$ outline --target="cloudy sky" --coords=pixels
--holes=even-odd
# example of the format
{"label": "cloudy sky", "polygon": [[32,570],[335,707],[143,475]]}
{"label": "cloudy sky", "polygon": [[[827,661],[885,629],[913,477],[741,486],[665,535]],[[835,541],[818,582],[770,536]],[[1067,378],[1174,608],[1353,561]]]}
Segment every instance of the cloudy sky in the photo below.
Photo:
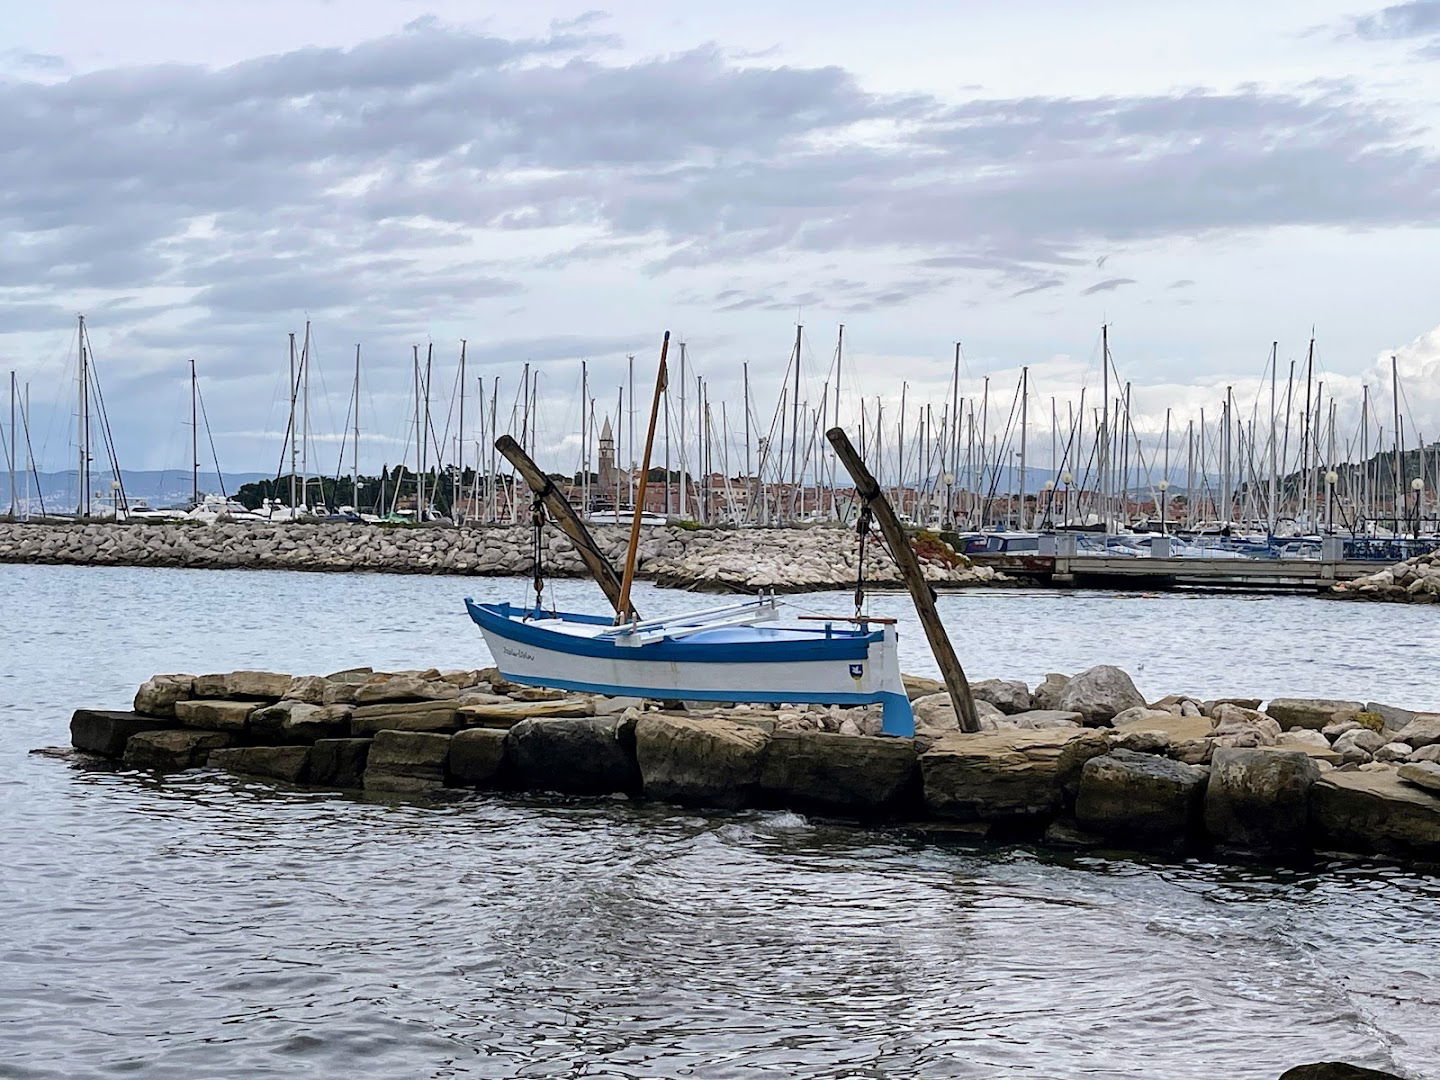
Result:
{"label": "cloudy sky", "polygon": [[499,377],[506,413],[526,359],[538,366],[555,466],[574,453],[580,359],[590,360],[601,411],[611,410],[631,351],[647,381],[662,329],[681,335],[716,399],[738,401],[741,363],[749,361],[759,412],[769,417],[798,319],[806,325],[805,397],[818,401],[841,321],[847,326],[846,409],[864,395],[942,401],[955,341],[963,341],[968,394],[985,374],[1007,402],[1020,366],[1032,367],[1033,409],[1099,383],[1099,326],[1108,320],[1118,372],[1134,383],[1139,426],[1214,410],[1229,384],[1248,410],[1278,339],[1282,378],[1315,327],[1319,370],[1350,410],[1362,384],[1385,383],[1389,354],[1400,354],[1411,426],[1440,434],[1440,134],[1440,0],[1377,7],[1326,0],[1065,3],[1049,0],[910,0],[892,5],[735,0],[723,5],[609,4],[604,11],[554,3],[262,0],[230,5],[60,0],[7,11],[0,51],[0,312],[0,365],[31,385],[35,441],[53,468],[70,460],[75,312],[86,312],[123,465],[182,468],[188,455],[187,359],[196,358],[223,466],[273,470],[283,429],[286,334],[313,320],[315,425],[324,434],[342,426],[355,342],[364,343],[363,467],[396,460],[404,446],[412,344],[433,345],[447,392],[460,339],[468,339],[472,376]]}

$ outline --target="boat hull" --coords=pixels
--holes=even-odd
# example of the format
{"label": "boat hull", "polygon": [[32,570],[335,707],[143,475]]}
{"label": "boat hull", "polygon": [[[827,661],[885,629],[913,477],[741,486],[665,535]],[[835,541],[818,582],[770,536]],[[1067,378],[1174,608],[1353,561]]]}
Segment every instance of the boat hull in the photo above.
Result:
{"label": "boat hull", "polygon": [[820,629],[795,639],[772,643],[663,641],[652,644],[627,646],[554,632],[510,616],[508,606],[466,604],[480,628],[498,669],[507,680],[578,692],[664,700],[855,705],[882,704],[884,733],[905,736],[914,734],[913,714],[899,675],[897,637],[893,626],[866,635],[843,630],[828,639]]}

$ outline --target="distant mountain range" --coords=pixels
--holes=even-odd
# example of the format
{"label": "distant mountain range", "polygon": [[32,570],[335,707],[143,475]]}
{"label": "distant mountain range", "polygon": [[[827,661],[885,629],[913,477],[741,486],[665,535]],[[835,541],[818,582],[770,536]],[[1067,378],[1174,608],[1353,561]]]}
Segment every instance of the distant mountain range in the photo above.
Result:
{"label": "distant mountain range", "polygon": [[[121,476],[128,501],[143,500],[155,508],[188,504],[192,493],[191,473],[184,470],[122,470]],[[79,499],[77,470],[38,473],[39,487],[47,510],[69,512],[75,509]],[[224,474],[223,490],[232,496],[242,484],[272,478],[271,474],[244,472]],[[27,490],[26,475],[16,472],[17,499],[24,502],[28,490],[31,509],[38,511],[40,501],[34,476],[30,477]],[[92,494],[108,504],[112,473],[96,471],[91,476]],[[200,476],[201,493],[221,493],[221,478],[214,472],[201,471]],[[8,472],[0,468],[0,514],[8,511],[10,500]]]}

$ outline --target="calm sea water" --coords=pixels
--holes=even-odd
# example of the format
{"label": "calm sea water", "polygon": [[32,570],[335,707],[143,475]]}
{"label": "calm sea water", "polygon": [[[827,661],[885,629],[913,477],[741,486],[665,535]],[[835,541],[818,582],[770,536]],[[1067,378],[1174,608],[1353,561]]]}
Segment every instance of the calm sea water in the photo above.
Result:
{"label": "calm sea water", "polygon": [[[788,814],[704,814],[614,800],[484,796],[446,806],[375,802],[196,773],[164,778],[89,769],[27,751],[66,742],[68,712],[77,705],[121,707],[153,671],[480,665],[485,655],[458,602],[467,593],[523,600],[524,583],[412,577],[0,566],[0,1077],[953,1077],[1273,1079],[1296,1062],[1341,1058],[1415,1077],[1440,1077],[1436,919],[1440,881],[1381,866],[1279,871],[953,848]],[[942,605],[970,674],[1027,677],[1109,661],[1129,668],[1147,693],[1323,693],[1440,707],[1432,674],[1440,623],[1431,609],[1250,598],[999,592],[945,596]],[[696,598],[643,588],[636,599],[648,613],[698,606]],[[560,582],[558,602],[599,606],[591,585]],[[810,610],[845,611],[840,594],[798,598]],[[907,669],[931,669],[909,625]],[[880,597],[875,608],[905,614],[903,597]]]}

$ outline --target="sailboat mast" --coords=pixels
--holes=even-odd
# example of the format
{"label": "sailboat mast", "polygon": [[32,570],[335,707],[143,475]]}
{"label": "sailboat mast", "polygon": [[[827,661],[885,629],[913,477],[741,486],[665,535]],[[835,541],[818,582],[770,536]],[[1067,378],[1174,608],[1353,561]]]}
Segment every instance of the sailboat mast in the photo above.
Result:
{"label": "sailboat mast", "polygon": [[423,489],[421,447],[422,447],[420,362],[418,356],[418,344],[412,346],[412,357],[414,392],[414,413],[416,466],[415,471],[416,497],[416,522],[421,521],[423,512]]}
{"label": "sailboat mast", "polygon": [[1394,461],[1394,535],[1398,537],[1401,531],[1401,518],[1403,507],[1403,476],[1401,455],[1402,451],[1401,426],[1400,427],[1401,414],[1399,398],[1398,365],[1397,357],[1392,355],[1392,389],[1394,424],[1393,433]]}
{"label": "sailboat mast", "polygon": [[[844,335],[844,324],[839,324],[837,339],[834,398],[833,426],[841,426],[840,401]],[[831,516],[837,519],[840,517],[837,497],[838,475],[838,458],[832,457],[830,471]]]}
{"label": "sailboat mast", "polygon": [[458,419],[457,459],[455,468],[452,501],[452,517],[457,524],[463,520],[462,504],[464,483],[465,407],[466,365],[467,340],[462,338],[459,365],[459,394]]}
{"label": "sailboat mast", "polygon": [[297,380],[295,338],[294,331],[288,334],[289,352],[289,421],[287,435],[289,440],[290,460],[290,500],[291,516],[293,520],[297,504],[297,490],[296,486],[298,465],[298,447],[296,435],[296,408],[298,384]]}
{"label": "sailboat mast", "polygon": [[1276,405],[1278,374],[1278,340],[1272,343],[1271,359],[1269,456],[1270,478],[1268,497],[1268,510],[1269,532],[1272,537],[1276,535],[1278,510],[1277,493],[1279,473],[1277,456]]}
{"label": "sailboat mast", "polygon": [[792,497],[799,480],[798,463],[800,392],[800,366],[803,326],[797,323],[794,351],[794,387],[791,405],[792,418],[791,435],[791,479]]}
{"label": "sailboat mast", "polygon": [[90,514],[88,384],[88,356],[85,344],[85,318],[83,314],[77,316],[78,373],[77,462],[77,516],[88,518]]}
{"label": "sailboat mast", "polygon": [[1019,466],[1020,470],[1018,492],[1019,490],[1019,526],[1022,531],[1027,528],[1025,504],[1028,427],[1028,366],[1023,366],[1021,382],[1021,421]]}
{"label": "sailboat mast", "polygon": [[353,508],[358,515],[361,507],[358,479],[358,450],[360,438],[360,391],[361,345],[357,342],[355,353],[353,433],[352,448],[352,486],[351,499]]}
{"label": "sailboat mast", "polygon": [[16,436],[16,373],[12,368],[10,372],[9,387],[9,410],[10,420],[8,465],[9,495],[9,515],[12,521],[15,519],[17,506],[16,475],[16,455],[17,451]]}
{"label": "sailboat mast", "polygon": [[670,337],[670,332],[666,331],[663,339],[659,365],[648,425],[638,490],[638,499],[633,510],[631,530],[623,574],[620,601],[617,605],[616,625],[635,616],[629,600],[634,579],[645,493],[657,422],[667,381],[666,362]]}
{"label": "sailboat mast", "polygon": [[308,319],[305,326],[305,334],[300,358],[303,390],[303,401],[302,416],[303,432],[301,442],[301,502],[308,507],[308,481],[309,477],[308,462],[308,452],[310,440],[309,431],[309,380],[311,341],[311,325]]}
{"label": "sailboat mast", "polygon": [[192,506],[199,506],[200,502],[198,479],[199,475],[198,440],[197,393],[195,361],[192,356],[189,361],[191,380],[191,389],[192,435]]}

